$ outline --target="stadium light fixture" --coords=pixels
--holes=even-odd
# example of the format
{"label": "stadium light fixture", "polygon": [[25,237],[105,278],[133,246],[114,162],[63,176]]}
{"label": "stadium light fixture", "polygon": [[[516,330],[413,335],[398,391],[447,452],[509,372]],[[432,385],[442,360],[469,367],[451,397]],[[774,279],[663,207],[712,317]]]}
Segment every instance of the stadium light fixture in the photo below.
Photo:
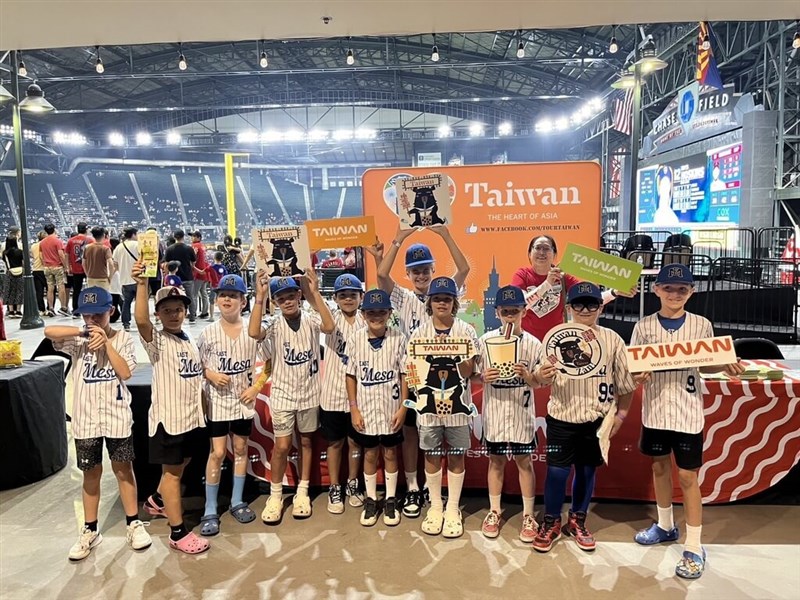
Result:
{"label": "stadium light fixture", "polygon": [[484,125],[481,123],[472,123],[469,128],[469,135],[472,137],[480,137],[484,135],[485,131]]}
{"label": "stadium light fixture", "polygon": [[3,103],[14,99],[14,97],[6,88],[1,85],[0,86],[0,103]]}
{"label": "stadium light fixture", "polygon": [[100,55],[100,47],[96,45],[96,56],[95,69],[98,74],[102,74],[105,70],[104,65],[102,59]]}
{"label": "stadium light fixture", "polygon": [[554,128],[553,122],[549,119],[540,119],[535,125],[535,131],[542,133],[547,133],[551,132]]}
{"label": "stadium light fixture", "polygon": [[569,121],[570,120],[565,117],[563,117],[556,120],[555,125],[555,129],[559,131],[563,131],[569,128]]}
{"label": "stadium light fixture", "polygon": [[616,37],[612,35],[609,46],[609,53],[612,54],[616,54],[619,50],[619,45]]}
{"label": "stadium light fixture", "polygon": [[516,55],[518,59],[522,59],[525,58],[525,45],[521,39],[518,44]]}
{"label": "stadium light fixture", "polygon": [[333,138],[338,141],[350,140],[353,139],[354,133],[352,129],[340,129],[333,132]]}
{"label": "stadium light fixture", "polygon": [[635,77],[633,73],[629,72],[627,73],[621,73],[617,80],[614,81],[611,85],[612,88],[617,89],[632,89],[635,85]]}
{"label": "stadium light fixture", "polygon": [[437,132],[439,137],[441,138],[446,137],[450,137],[452,134],[452,129],[449,125],[445,124],[444,124],[439,127],[438,128]]}
{"label": "stadium light fixture", "polygon": [[355,132],[355,138],[359,140],[371,140],[377,138],[377,131],[373,129],[369,128],[358,128]]}
{"label": "stadium light fixture", "polygon": [[257,142],[259,138],[259,134],[257,132],[250,130],[252,131],[247,131],[241,132],[237,134],[237,142],[242,143],[252,143]]}
{"label": "stadium light fixture", "polygon": [[657,57],[657,48],[651,35],[641,48],[641,57],[636,63],[631,65],[628,70],[633,72],[637,64],[643,75],[663,69],[667,67],[668,63]]}
{"label": "stadium light fixture", "polygon": [[188,63],[184,54],[182,50],[182,42],[179,46],[179,53],[178,66],[179,70],[184,71],[188,68]]}
{"label": "stadium light fixture", "polygon": [[120,147],[125,145],[125,138],[122,133],[116,132],[111,132],[108,137],[108,141],[111,146]]}
{"label": "stadium light fixture", "polygon": [[181,144],[182,140],[181,135],[177,132],[168,132],[166,138],[166,144],[171,145],[177,146]]}
{"label": "stadium light fixture", "polygon": [[498,136],[507,136],[511,135],[513,131],[513,127],[511,123],[507,121],[501,123],[498,127]]}
{"label": "stadium light fixture", "polygon": [[305,132],[298,129],[291,129],[286,131],[283,137],[286,141],[297,142],[305,140],[306,136]]}
{"label": "stadium light fixture", "polygon": [[800,31],[799,31],[795,33],[793,37],[792,48],[796,49],[800,49]]}
{"label": "stadium light fixture", "polygon": [[436,41],[436,36],[437,35],[433,34],[433,44],[431,54],[431,61],[436,62],[440,61],[440,56],[438,48]]}
{"label": "stadium light fixture", "polygon": [[19,102],[19,108],[28,112],[41,113],[52,112],[56,109],[44,98],[44,93],[41,88],[41,87],[36,84],[31,84],[27,89],[25,98]]}
{"label": "stadium light fixture", "polygon": [[152,136],[147,132],[138,132],[136,135],[136,144],[139,146],[148,146],[152,144]]}
{"label": "stadium light fixture", "polygon": [[260,57],[259,63],[261,68],[267,68],[269,64],[268,58],[266,52],[262,50]]}
{"label": "stadium light fixture", "polygon": [[22,77],[27,77],[28,74],[24,61],[20,59],[18,63],[17,74]]}
{"label": "stadium light fixture", "polygon": [[316,129],[310,131],[308,135],[309,140],[314,141],[323,141],[327,140],[330,136],[330,132],[326,130]]}

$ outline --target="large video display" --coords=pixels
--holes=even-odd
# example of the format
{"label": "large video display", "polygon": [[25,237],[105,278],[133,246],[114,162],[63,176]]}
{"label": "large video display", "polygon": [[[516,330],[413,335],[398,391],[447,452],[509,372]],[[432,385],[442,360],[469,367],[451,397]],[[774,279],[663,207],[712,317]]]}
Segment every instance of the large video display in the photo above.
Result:
{"label": "large video display", "polygon": [[639,227],[646,229],[674,228],[679,227],[689,229],[706,227],[711,228],[735,227],[739,226],[741,196],[742,158],[742,143],[711,149],[706,152],[638,170],[638,201],[637,222]]}

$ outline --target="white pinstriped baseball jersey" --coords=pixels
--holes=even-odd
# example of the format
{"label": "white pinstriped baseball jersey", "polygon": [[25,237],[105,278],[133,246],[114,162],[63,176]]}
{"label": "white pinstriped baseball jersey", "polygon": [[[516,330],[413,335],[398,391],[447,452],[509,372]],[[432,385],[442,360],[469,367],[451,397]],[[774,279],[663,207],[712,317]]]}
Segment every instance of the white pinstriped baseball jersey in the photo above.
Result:
{"label": "white pinstriped baseball jersey", "polygon": [[[499,380],[492,383],[483,383],[482,408],[484,438],[490,442],[510,442],[526,444],[533,440],[535,432],[535,405],[531,387],[517,376],[509,380]],[[529,333],[523,331],[518,342],[517,359],[530,370],[535,362],[542,343]],[[481,351],[476,362],[477,370],[481,372],[491,367],[485,339],[502,337],[504,331],[500,328],[484,334],[480,339]]]}
{"label": "white pinstriped baseball jersey", "polygon": [[153,366],[153,378],[151,394],[151,406],[148,413],[149,427],[149,436],[155,436],[159,422],[163,424],[166,434],[177,435],[204,426],[202,406],[202,373],[203,369],[197,347],[188,335],[184,333],[180,336],[159,330],[153,329],[151,342],[141,340]]}
{"label": "white pinstriped baseball jersey", "polygon": [[[636,387],[627,365],[624,340],[611,329],[594,325],[593,330],[605,349],[606,365],[596,375],[583,379],[575,379],[559,372],[551,385],[550,398],[547,407],[548,414],[558,420],[571,423],[583,423],[592,422],[604,416],[613,404],[616,396],[632,392]],[[544,359],[544,346],[538,351],[537,369]]]}
{"label": "white pinstriped baseball jersey", "polygon": [[[71,374],[73,385],[72,433],[75,439],[85,439],[102,437],[115,438],[126,438],[131,435],[132,426],[131,395],[125,383],[118,377],[110,363],[106,351],[93,353],[88,351],[88,339],[76,337],[60,342],[53,342],[54,348],[71,356],[73,360]],[[131,371],[135,370],[136,364],[134,341],[127,331],[116,331],[115,335],[110,338],[112,346],[126,362]]]}
{"label": "white pinstriped baseball jersey", "polygon": [[272,410],[299,411],[319,406],[321,391],[321,378],[319,374],[321,317],[315,312],[301,312],[300,326],[297,332],[292,329],[283,315],[278,315],[268,321],[262,330],[265,336],[262,346],[265,358],[272,359],[270,406]]}
{"label": "white pinstriped baseball jersey", "polygon": [[[434,414],[418,414],[417,419],[418,426],[436,426],[455,427],[469,424],[469,415],[459,413],[440,417]],[[481,348],[475,329],[469,324],[459,318],[455,318],[449,337],[472,339],[476,354],[480,354]],[[428,339],[433,338],[437,335],[433,322],[430,318],[415,330],[409,339]],[[469,380],[461,379],[461,402],[467,406],[472,404]],[[403,365],[407,364],[407,358],[404,358]]]}
{"label": "white pinstriped baseball jersey", "polygon": [[366,325],[361,313],[357,312],[352,323],[349,322],[342,311],[337,308],[332,311],[335,327],[334,332],[325,335],[325,359],[323,367],[323,374],[322,393],[320,401],[321,408],[327,411],[349,412],[349,406],[346,388],[346,360],[347,341],[357,330]]}
{"label": "white pinstriped baseball jersey", "polygon": [[347,341],[346,348],[347,358],[346,373],[355,377],[358,383],[356,400],[364,421],[366,435],[391,435],[391,419],[400,407],[400,375],[406,342],[405,336],[399,331],[393,328],[387,328],[384,340],[380,348],[373,348],[369,341],[369,329],[365,327],[356,331]]}
{"label": "white pinstriped baseball jersey", "polygon": [[429,321],[431,317],[426,313],[425,300],[425,296],[421,299],[415,292],[395,284],[391,294],[390,299],[395,316],[396,314],[399,329],[405,335],[410,337],[420,325]]}
{"label": "white pinstriped baseball jersey", "polygon": [[[704,426],[703,401],[700,376],[697,368],[652,372],[650,380],[644,386],[642,409],[642,423],[646,428],[669,430],[693,434],[701,432]],[[633,331],[631,345],[636,345],[700,339],[714,336],[712,323],[704,317],[687,312],[684,324],[678,330],[671,332],[665,329],[659,321],[657,313],[647,316],[636,324]]]}
{"label": "white pinstriped baseball jersey", "polygon": [[239,399],[242,392],[253,385],[253,369],[260,353],[258,342],[250,337],[247,332],[248,324],[245,319],[242,326],[242,330],[237,338],[233,339],[226,334],[220,321],[207,326],[201,333],[198,339],[198,348],[203,367],[231,376],[231,383],[221,390],[204,379],[204,386],[206,393],[208,418],[212,421],[227,421],[252,418],[255,411],[241,403]]}

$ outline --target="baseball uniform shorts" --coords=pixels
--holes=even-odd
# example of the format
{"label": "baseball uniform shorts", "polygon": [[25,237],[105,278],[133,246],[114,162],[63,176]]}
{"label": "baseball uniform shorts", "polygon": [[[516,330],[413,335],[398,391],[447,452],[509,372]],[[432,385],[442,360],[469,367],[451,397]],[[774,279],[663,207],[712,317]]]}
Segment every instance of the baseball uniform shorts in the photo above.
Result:
{"label": "baseball uniform shorts", "polygon": [[209,449],[208,444],[208,433],[205,428],[196,428],[180,434],[168,434],[164,428],[163,423],[159,423],[155,435],[149,438],[149,460],[150,464],[171,465],[181,465],[188,459],[195,457],[207,457]]}
{"label": "baseball uniform shorts", "polygon": [[379,446],[386,448],[391,448],[402,444],[403,440],[402,427],[401,430],[391,434],[381,435],[366,435],[354,431],[352,438],[360,447],[367,449],[375,448]]}
{"label": "baseball uniform shorts", "polygon": [[351,416],[349,412],[339,411],[329,411],[319,408],[319,420],[320,430],[325,440],[330,443],[334,443],[349,437],[353,440],[355,432],[352,426]]}
{"label": "baseball uniform shorts", "polygon": [[273,432],[275,436],[288,436],[292,435],[296,425],[299,433],[311,433],[315,431],[319,428],[319,410],[317,406],[309,409],[299,410],[274,410],[271,412]]}
{"label": "baseball uniform shorts", "polygon": [[465,425],[450,427],[446,427],[442,425],[434,426],[419,426],[419,440],[420,448],[426,452],[441,450],[446,442],[448,448],[447,454],[464,454],[471,446],[471,436],[469,426]]}
{"label": "baseball uniform shorts", "polygon": [[248,437],[251,433],[253,425],[253,418],[239,419],[223,421],[208,421],[208,429],[210,437],[225,437],[230,433],[242,437]]}
{"label": "baseball uniform shorts", "polygon": [[532,441],[526,444],[514,442],[497,442],[485,441],[485,445],[487,450],[490,455],[497,455],[514,456],[531,455],[537,446],[535,436]]}
{"label": "baseball uniform shorts", "polygon": [[593,422],[581,423],[571,423],[558,420],[548,415],[546,419],[547,429],[546,458],[548,466],[563,467],[569,467],[573,465],[588,466],[599,466],[604,463],[597,435],[597,431],[603,419],[601,418]]}
{"label": "baseball uniform shorts", "polygon": [[678,468],[686,470],[697,470],[702,466],[703,438],[703,431],[693,434],[669,430],[653,429],[643,426],[640,441],[640,451],[647,456],[658,457],[673,454]]}
{"label": "baseball uniform shorts", "polygon": [[103,437],[80,439],[75,439],[77,466],[82,471],[88,471],[103,463],[102,450],[104,440],[109,457],[112,462],[132,462],[135,457],[133,439],[132,435],[125,438],[117,438]]}

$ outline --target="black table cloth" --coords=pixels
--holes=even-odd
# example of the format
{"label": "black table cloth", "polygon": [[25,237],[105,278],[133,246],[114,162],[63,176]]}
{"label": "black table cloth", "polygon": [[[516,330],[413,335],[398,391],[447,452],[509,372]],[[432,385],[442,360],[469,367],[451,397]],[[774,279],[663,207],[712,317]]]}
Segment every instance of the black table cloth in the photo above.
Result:
{"label": "black table cloth", "polygon": [[63,364],[60,360],[49,361],[25,361],[21,367],[0,369],[0,489],[14,488],[39,481],[63,468],[68,461]]}

